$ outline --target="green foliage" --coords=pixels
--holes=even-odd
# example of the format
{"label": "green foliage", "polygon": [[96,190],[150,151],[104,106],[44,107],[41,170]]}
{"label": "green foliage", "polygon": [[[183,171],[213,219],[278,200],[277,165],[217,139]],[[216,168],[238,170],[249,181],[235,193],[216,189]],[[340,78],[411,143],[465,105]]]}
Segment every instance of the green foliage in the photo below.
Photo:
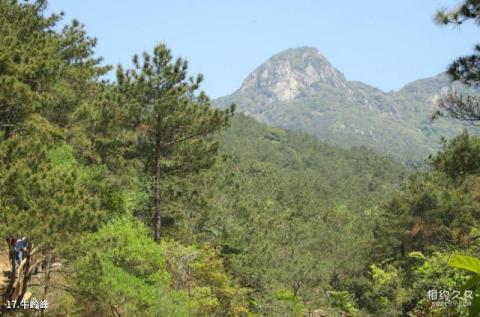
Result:
{"label": "green foliage", "polygon": [[[225,107],[232,103],[236,104],[239,111],[262,122],[293,131],[299,131],[317,136],[320,140],[347,148],[358,146],[366,146],[378,153],[391,156],[408,165],[421,166],[425,157],[440,149],[439,142],[441,137],[451,138],[460,133],[467,125],[443,118],[432,123],[430,119],[433,111],[430,105],[434,99],[444,91],[446,86],[464,94],[478,95],[478,89],[473,89],[459,83],[451,83],[450,79],[444,74],[410,83],[398,91],[392,92],[385,92],[360,82],[347,81],[341,72],[334,68],[316,49],[307,46],[283,51],[273,56],[265,63],[256,68],[247,78],[240,89],[230,95],[218,99],[213,102],[220,107]],[[294,84],[290,83],[288,78],[294,78],[298,81]]]}
{"label": "green foliage", "polygon": [[[227,267],[239,277],[242,284],[254,289],[254,307],[263,314],[270,315],[295,308],[295,302],[281,301],[276,296],[278,290],[288,290],[294,297],[310,307],[327,304],[325,291],[341,287],[362,272],[368,263],[376,204],[388,193],[393,192],[407,172],[392,161],[372,154],[365,149],[343,150],[318,142],[315,138],[283,130],[273,129],[244,116],[238,115],[232,121],[232,126],[218,137],[221,152],[228,156],[224,172],[215,173],[215,182],[217,187],[211,197],[206,197],[211,207],[198,224],[194,233],[200,239],[206,239],[222,246],[222,251],[227,260]],[[272,139],[272,133],[282,137]],[[212,185],[207,190],[212,193]]]}
{"label": "green foliage", "polygon": [[1,195],[0,206],[2,213],[1,224],[3,231],[18,235],[26,235],[38,246],[53,248],[59,247],[59,243],[70,243],[85,231],[94,231],[103,223],[122,210],[122,197],[116,192],[114,187],[106,181],[101,168],[93,167],[84,167],[78,164],[74,158],[72,148],[66,145],[61,131],[40,117],[34,116],[26,122],[26,131],[29,137],[17,134],[1,144],[0,157],[0,191]]}
{"label": "green foliage", "polygon": [[102,229],[86,238],[77,248],[76,252],[81,254],[74,263],[76,274],[68,278],[76,300],[79,315],[105,314],[112,309],[122,315],[135,316],[253,316],[249,309],[247,300],[248,290],[238,285],[224,269],[222,260],[216,251],[206,246],[184,246],[177,242],[165,239],[159,246],[149,236],[148,229],[136,220],[118,219],[106,225]]}
{"label": "green foliage", "polygon": [[[478,1],[474,0],[465,0],[459,5],[452,10],[444,9],[438,11],[435,17],[435,21],[441,25],[447,25],[449,24],[460,25],[469,20],[471,20],[478,24],[479,20],[480,5]],[[480,48],[477,44],[475,48],[475,54],[468,56],[458,58],[449,67],[448,71],[454,80],[458,80],[471,85],[478,85],[480,81],[480,78],[477,72],[478,70],[478,62],[480,58],[479,53]]]}
{"label": "green foliage", "polygon": [[82,98],[86,96],[92,84],[91,79],[96,78],[105,72],[108,68],[97,67],[101,61],[92,57],[95,40],[87,37],[82,25],[75,21],[59,32],[54,31],[60,15],[45,16],[46,1],[36,1],[30,2],[2,0],[0,5],[0,126],[5,136],[9,136],[21,128],[23,123],[30,114],[40,112],[53,122],[65,125],[72,110],[81,103]]}
{"label": "green foliage", "polygon": [[249,290],[244,288],[227,273],[223,264],[223,260],[219,255],[218,251],[207,246],[184,246],[179,243],[174,241],[166,240],[161,243],[162,253],[167,257],[168,268],[172,275],[174,286],[179,289],[186,289],[191,297],[194,301],[198,310],[198,316],[253,316],[249,309],[248,298]]}
{"label": "green foliage", "polygon": [[187,62],[179,58],[174,61],[170,51],[163,43],[154,48],[152,56],[145,52],[141,62],[136,54],[133,58],[134,68],[124,71],[120,66],[117,70],[118,89],[126,98],[129,117],[125,123],[127,130],[133,130],[136,134],[136,144],[134,156],[142,161],[145,173],[153,178],[154,182],[152,194],[153,208],[151,224],[154,230],[155,241],[159,242],[162,228],[162,224],[164,197],[162,190],[165,180],[173,177],[184,176],[190,173],[197,173],[201,170],[211,167],[215,160],[215,155],[217,151],[217,144],[204,137],[227,125],[230,117],[233,113],[233,105],[230,109],[223,111],[211,108],[209,99],[204,92],[196,93],[204,76],[198,75],[195,79],[191,77],[187,79]]}
{"label": "green foliage", "polygon": [[460,306],[442,307],[432,307],[431,301],[427,296],[429,290],[446,290],[452,293],[457,291],[463,295],[462,285],[466,279],[466,275],[451,268],[447,265],[452,257],[452,254],[448,253],[434,252],[431,256],[426,257],[419,252],[412,252],[409,256],[415,260],[412,279],[413,283],[411,292],[415,298],[416,306],[412,311],[418,314],[430,314],[427,316],[442,316],[448,314],[459,316],[466,316],[468,309]]}
{"label": "green foliage", "polygon": [[[148,237],[148,229],[128,217],[117,219],[120,214],[138,215],[150,207],[153,184],[151,176],[148,133],[151,127],[162,133],[160,139],[162,166],[162,192],[166,194],[165,205],[171,208],[180,197],[168,194],[171,187],[191,182],[188,176],[211,166],[216,160],[216,143],[205,137],[228,122],[231,112],[211,109],[205,93],[196,93],[202,76],[193,81],[187,78],[186,61],[171,62],[172,56],[164,45],[157,46],[151,58],[145,54],[145,63],[124,75],[120,70],[118,83],[99,82],[97,78],[109,69],[98,66],[101,60],[93,57],[96,41],[88,36],[79,22],[74,21],[59,31],[57,27],[60,15],[46,16],[46,2],[0,1],[0,36],[0,209],[2,216],[0,227],[6,234],[25,235],[37,250],[38,258],[34,275],[41,268],[49,278],[44,282],[43,297],[50,288],[50,271],[55,261],[72,275],[66,277],[53,272],[54,280],[65,279],[69,287],[53,287],[71,293],[72,297],[60,295],[59,302],[70,305],[57,311],[79,315],[182,316],[224,315],[239,316],[251,315],[248,306],[247,289],[240,287],[223,267],[223,261],[212,248],[192,248],[191,253],[195,255],[191,266],[197,286],[193,295],[187,289],[175,288],[167,267],[164,251],[173,247],[156,245]],[[177,255],[166,252],[173,263]],[[152,95],[148,100],[142,97]]]}
{"label": "green foliage", "polygon": [[[424,295],[429,288],[479,287],[476,275],[467,282],[467,275],[446,265],[454,252],[477,255],[480,212],[480,141],[466,132],[443,144],[443,150],[429,161],[430,169],[414,175],[400,188],[409,172],[403,166],[364,147],[342,149],[319,142],[316,138],[282,128],[306,131],[342,145],[370,144],[377,152],[397,154],[412,161],[433,149],[432,140],[445,131],[448,136],[460,126],[429,126],[423,104],[447,82],[444,76],[407,85],[401,92],[387,94],[360,83],[348,82],[316,50],[305,48],[280,54],[257,72],[288,65],[291,72],[307,75],[309,81],[318,74],[328,74],[297,91],[296,99],[285,101],[281,91],[273,94],[267,86],[258,85],[255,76],[246,81],[244,89],[218,103],[234,100],[256,117],[280,127],[269,127],[240,114],[232,120],[233,108],[224,111],[212,108],[209,98],[198,89],[203,77],[188,78],[186,60],[175,59],[164,43],[155,47],[151,55],[135,56],[131,69],[117,68],[117,82],[100,81],[98,77],[107,71],[94,56],[95,39],[90,38],[77,20],[58,30],[59,15],[45,15],[46,2],[0,1],[0,213],[0,230],[6,234],[26,235],[37,249],[38,264],[25,281],[39,286],[28,288],[41,296],[53,298],[51,314],[78,316],[303,316],[305,307],[347,312],[356,315],[393,316],[411,314],[427,316],[466,315],[463,308],[434,309]],[[449,265],[480,272],[474,259],[456,255]]]}
{"label": "green foliage", "polygon": [[208,98],[203,92],[196,93],[204,76],[198,75],[196,79],[191,78],[187,79],[187,62],[179,58],[174,62],[170,51],[163,43],[154,48],[152,56],[144,52],[142,64],[137,56],[133,56],[134,68],[123,71],[122,67],[117,70],[118,89],[125,95],[129,106],[129,121],[134,124],[132,128],[138,132],[138,151],[137,155],[147,162],[144,169],[154,176],[156,170],[155,161],[158,154],[161,158],[162,178],[196,171],[211,166],[217,146],[214,142],[204,137],[226,125],[231,114],[230,110],[224,111],[212,109]]}
{"label": "green foliage", "polygon": [[[447,115],[456,119],[473,124],[478,123],[480,119],[480,100],[477,93],[461,91],[459,92],[453,91],[436,102],[439,108],[434,117],[444,116]],[[470,55],[457,58],[448,67],[448,74],[453,81],[456,81],[478,89],[480,85],[480,77],[478,71],[478,66],[480,59],[480,45],[477,44],[474,49],[474,53]],[[448,9],[444,8],[438,11],[434,21],[441,25],[446,25],[450,24],[459,26],[466,22],[471,21],[478,25],[479,23],[480,3],[476,0],[464,0],[453,9]]]}
{"label": "green foliage", "polygon": [[450,267],[460,268],[478,274],[480,274],[480,261],[479,259],[468,256],[456,255],[456,256],[452,258],[449,262]]}
{"label": "green foliage", "polygon": [[280,289],[273,292],[273,295],[271,299],[272,303],[270,305],[271,307],[275,307],[273,312],[271,312],[272,315],[277,314],[281,314],[285,316],[290,317],[303,316],[304,308],[305,308],[302,299],[294,294],[293,292],[287,289]]}
{"label": "green foliage", "polygon": [[[477,199],[478,195],[476,187],[477,177],[472,175],[458,183],[456,176],[451,177],[441,170],[443,166],[432,172],[416,175],[408,182],[403,190],[384,206],[379,218],[376,231],[377,243],[379,255],[396,260],[403,258],[411,251],[431,252],[435,250],[452,248],[464,248],[470,246],[472,235],[472,231],[478,224],[480,208]],[[444,157],[448,157],[451,149],[457,147],[455,139],[448,148],[433,160],[438,163]]]}
{"label": "green foliage", "polygon": [[[480,209],[478,202],[478,170],[474,159],[479,155],[478,138],[465,133],[448,142],[444,142],[444,149],[429,161],[433,170],[414,175],[407,183],[402,191],[397,194],[380,211],[375,232],[376,261],[387,263],[383,269],[399,274],[397,289],[406,289],[409,296],[399,301],[391,297],[387,302],[394,305],[393,311],[413,311],[431,316],[440,316],[447,313],[462,316],[466,314],[465,308],[453,306],[448,308],[434,308],[425,296],[428,289],[436,288],[450,290],[459,290],[467,278],[447,266],[453,250],[465,252],[477,252],[476,238],[479,225],[478,221]],[[449,262],[462,267],[472,263],[461,257],[455,257]]]}
{"label": "green foliage", "polygon": [[379,315],[383,315],[387,316],[396,315],[401,309],[403,304],[408,300],[410,295],[407,289],[402,284],[402,274],[401,270],[390,265],[388,265],[383,269],[375,265],[370,266],[374,288],[374,291],[378,300],[376,313]]}
{"label": "green foliage", "polygon": [[354,315],[358,312],[358,310],[355,306],[355,304],[349,292],[347,291],[331,291],[329,293],[331,300],[331,304],[332,306],[340,309],[341,311]]}
{"label": "green foliage", "polygon": [[467,281],[463,287],[464,290],[469,289],[474,289],[475,291],[474,298],[471,306],[469,310],[469,317],[477,316],[480,312],[480,296],[478,283],[480,278],[480,259],[469,256],[461,255],[456,255],[451,258],[448,264],[454,268],[459,268],[474,273],[474,275]]}
{"label": "green foliage", "polygon": [[444,141],[444,150],[437,155],[435,157],[432,163],[436,170],[440,171],[446,174],[453,180],[464,179],[466,175],[479,174],[480,170],[480,138],[472,137],[465,131],[463,133],[453,139],[449,142]]}
{"label": "green foliage", "polygon": [[118,219],[106,225],[99,231],[85,238],[83,242],[77,246],[82,256],[78,258],[74,264],[76,274],[70,277],[72,286],[76,290],[74,294],[77,301],[78,313],[83,316],[92,315],[107,315],[113,310],[121,315],[136,316],[194,316],[194,307],[186,292],[172,289],[170,285],[171,278],[166,269],[166,260],[161,247],[155,243],[149,236],[148,230],[138,222],[125,219]]}

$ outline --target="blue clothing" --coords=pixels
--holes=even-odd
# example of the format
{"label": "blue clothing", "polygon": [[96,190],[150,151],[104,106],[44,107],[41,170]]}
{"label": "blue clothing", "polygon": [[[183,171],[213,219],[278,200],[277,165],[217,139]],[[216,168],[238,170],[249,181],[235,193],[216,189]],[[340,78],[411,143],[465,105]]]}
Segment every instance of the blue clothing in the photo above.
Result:
{"label": "blue clothing", "polygon": [[24,250],[26,246],[26,244],[24,240],[23,239],[19,239],[16,241],[15,248],[14,246],[15,251],[19,252]]}
{"label": "blue clothing", "polygon": [[26,247],[26,243],[25,240],[21,239],[18,239],[15,244],[14,249],[14,266],[13,268],[14,274],[19,265],[21,264],[24,257],[24,251]]}
{"label": "blue clothing", "polygon": [[21,263],[21,260],[22,262],[24,255],[23,257],[24,252],[22,251],[18,251],[17,254],[17,258],[19,263]]}

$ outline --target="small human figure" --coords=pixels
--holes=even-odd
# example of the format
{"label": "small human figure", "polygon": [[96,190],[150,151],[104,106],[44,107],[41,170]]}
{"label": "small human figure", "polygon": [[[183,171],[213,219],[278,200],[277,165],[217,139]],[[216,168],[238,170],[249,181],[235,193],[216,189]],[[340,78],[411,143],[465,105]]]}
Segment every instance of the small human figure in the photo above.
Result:
{"label": "small human figure", "polygon": [[21,263],[25,255],[26,249],[26,237],[22,237],[24,238],[18,239],[16,240],[14,248],[15,258],[15,266],[18,267]]}
{"label": "small human figure", "polygon": [[9,250],[9,257],[11,261],[12,271],[13,274],[15,274],[16,266],[16,261],[15,246],[17,239],[15,235],[9,234],[6,238]]}
{"label": "small human figure", "polygon": [[13,252],[17,239],[15,235],[9,235],[7,238],[7,242],[9,246],[9,249],[12,253],[13,255]]}

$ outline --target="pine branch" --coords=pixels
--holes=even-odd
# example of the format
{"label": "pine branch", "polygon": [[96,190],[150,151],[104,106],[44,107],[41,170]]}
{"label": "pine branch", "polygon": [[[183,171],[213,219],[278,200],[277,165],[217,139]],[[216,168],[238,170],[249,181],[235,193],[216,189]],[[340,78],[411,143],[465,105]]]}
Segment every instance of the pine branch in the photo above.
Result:
{"label": "pine branch", "polygon": [[196,137],[201,136],[207,135],[217,130],[220,125],[220,123],[217,127],[217,125],[211,126],[211,127],[192,134],[178,139],[172,141],[165,144],[163,145],[169,146],[187,141],[188,140]]}
{"label": "pine branch", "polygon": [[440,117],[450,116],[450,117],[472,124],[478,124],[480,121],[480,102],[479,98],[472,96],[462,96],[456,93],[452,93],[440,99],[437,103],[439,110],[435,112],[432,116],[432,121]]}

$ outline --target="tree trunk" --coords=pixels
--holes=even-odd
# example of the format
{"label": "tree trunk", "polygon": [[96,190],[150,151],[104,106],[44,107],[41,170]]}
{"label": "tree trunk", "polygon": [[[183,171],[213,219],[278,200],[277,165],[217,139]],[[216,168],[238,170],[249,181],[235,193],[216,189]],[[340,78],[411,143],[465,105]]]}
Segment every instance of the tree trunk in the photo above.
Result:
{"label": "tree trunk", "polygon": [[[31,278],[30,270],[31,260],[30,251],[27,251],[25,254],[24,274],[22,280],[21,286],[19,290],[19,294],[17,300],[17,302],[21,302],[23,299],[27,291],[28,285]],[[19,278],[21,278],[20,275]]]}
{"label": "tree trunk", "polygon": [[11,131],[11,126],[7,125],[4,129],[4,140],[8,140],[11,136],[12,132]]}
{"label": "tree trunk", "polygon": [[156,146],[155,167],[154,202],[154,239],[156,243],[160,243],[161,237],[161,206],[160,187],[161,167],[160,162],[161,164],[160,153],[160,143],[157,139]]}
{"label": "tree trunk", "polygon": [[[49,255],[46,261],[47,262],[45,266],[46,266],[45,275],[43,294],[42,299],[43,299],[47,298],[47,294],[49,289],[49,285],[51,278],[51,268],[53,261],[53,260]],[[45,315],[45,310],[41,310],[40,315],[42,317],[46,316]]]}

